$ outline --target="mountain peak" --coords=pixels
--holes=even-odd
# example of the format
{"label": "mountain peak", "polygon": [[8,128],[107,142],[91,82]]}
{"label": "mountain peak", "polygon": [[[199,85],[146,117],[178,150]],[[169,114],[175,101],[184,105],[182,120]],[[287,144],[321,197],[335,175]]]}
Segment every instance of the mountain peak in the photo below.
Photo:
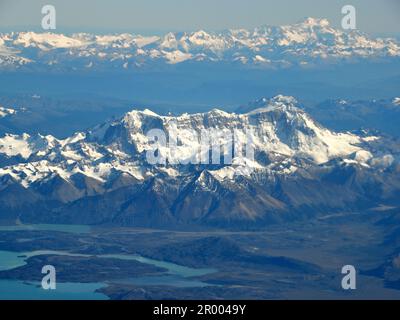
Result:
{"label": "mountain peak", "polygon": [[298,105],[298,101],[294,97],[282,95],[281,94],[270,98],[263,97],[248,104],[249,106],[241,107],[236,111],[239,113],[253,113],[251,114],[274,110],[280,109],[283,110],[293,110],[300,111]]}
{"label": "mountain peak", "polygon": [[70,37],[63,34],[53,33],[48,32],[44,33],[26,32],[20,32],[17,37],[13,42],[14,45],[21,45],[26,48],[29,47],[38,47],[43,50],[55,48],[69,48],[83,46],[85,43],[81,40]]}
{"label": "mountain peak", "polygon": [[292,96],[287,96],[280,94],[270,99],[270,102],[275,103],[288,104],[295,105],[299,102]]}
{"label": "mountain peak", "polygon": [[329,21],[327,19],[323,18],[318,18],[308,17],[303,22],[299,23],[306,26],[315,26],[326,27],[330,25]]}

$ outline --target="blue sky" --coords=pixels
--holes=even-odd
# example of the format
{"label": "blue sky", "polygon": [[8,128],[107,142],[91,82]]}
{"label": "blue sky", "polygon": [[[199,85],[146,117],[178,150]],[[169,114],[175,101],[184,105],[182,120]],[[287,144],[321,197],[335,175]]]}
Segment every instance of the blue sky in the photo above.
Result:
{"label": "blue sky", "polygon": [[357,8],[358,28],[363,31],[371,33],[400,33],[400,0],[270,0],[120,0],[107,1],[103,0],[0,0],[0,29],[4,31],[26,29],[40,29],[41,7],[45,4],[53,4],[57,10],[57,21],[59,31],[98,31],[105,32],[134,31],[147,33],[184,30],[189,31],[197,29],[218,30],[229,28],[250,28],[264,24],[277,25],[294,23],[308,16],[328,18],[334,26],[339,26],[341,19],[341,7],[346,4],[352,4]]}

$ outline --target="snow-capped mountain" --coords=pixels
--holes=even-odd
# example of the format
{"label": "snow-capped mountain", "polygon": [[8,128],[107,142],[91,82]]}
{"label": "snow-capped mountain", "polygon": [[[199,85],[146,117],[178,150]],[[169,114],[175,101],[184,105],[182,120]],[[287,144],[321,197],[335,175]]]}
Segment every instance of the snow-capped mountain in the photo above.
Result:
{"label": "snow-capped mountain", "polygon": [[388,99],[383,99],[361,100],[355,101],[340,99],[331,99],[312,106],[307,105],[303,108],[318,121],[322,123],[326,126],[335,130],[352,130],[360,128],[367,128],[370,130],[376,130],[382,133],[378,135],[387,134],[396,137],[400,137],[400,132],[398,124],[400,120],[400,111],[398,98],[392,98]]}
{"label": "snow-capped mountain", "polygon": [[400,54],[400,44],[392,39],[373,39],[358,31],[349,32],[331,27],[326,19],[309,18],[300,23],[281,27],[264,26],[251,30],[229,30],[217,33],[204,31],[173,33],[169,33],[163,36],[144,36],[132,34],[98,35],[81,33],[69,35],[50,33],[16,32],[0,34],[0,67],[9,69],[39,67],[65,70],[88,69],[127,69],[156,66],[164,64],[180,64],[184,62],[203,63],[224,63],[265,67],[286,67],[292,65],[305,66],[323,62],[372,58],[398,58]]}
{"label": "snow-capped mountain", "polygon": [[13,109],[9,108],[7,108],[0,106],[0,118],[4,118],[14,114],[16,114],[17,111]]}
{"label": "snow-capped mountain", "polygon": [[[338,131],[350,131],[362,129],[367,129],[371,132],[376,130],[378,135],[387,135],[395,137],[400,137],[400,132],[398,124],[400,120],[400,98],[394,96],[393,98],[383,99],[358,100],[338,99],[329,99],[314,104],[306,103],[308,104],[300,103],[299,106],[309,114],[314,119],[328,128]],[[266,103],[269,100],[265,97],[241,106],[235,110],[238,113],[247,113],[258,108]]]}
{"label": "snow-capped mountain", "polygon": [[[201,114],[186,114],[176,117],[158,115],[148,110],[130,112],[120,119],[100,125],[86,132],[78,133],[62,141],[51,136],[7,135],[0,139],[0,208],[4,219],[15,219],[54,222],[87,223],[114,223],[134,225],[172,225],[184,223],[217,224],[253,223],[279,220],[297,213],[299,217],[323,210],[347,210],[380,203],[397,201],[400,188],[399,162],[400,146],[396,140],[367,134],[337,133],[324,128],[298,107],[295,98],[279,96],[264,101],[257,109],[244,114],[227,113],[217,109]],[[177,133],[180,143],[177,152],[183,157],[200,144],[198,136],[187,136],[188,129],[197,132],[213,129],[219,131],[241,129],[251,133],[251,142],[254,148],[254,158],[245,165],[252,170],[243,175],[243,165],[237,165],[240,159],[233,158],[232,164],[150,164],[145,154],[155,146],[146,135],[152,129]],[[159,147],[160,154],[168,151]]]}

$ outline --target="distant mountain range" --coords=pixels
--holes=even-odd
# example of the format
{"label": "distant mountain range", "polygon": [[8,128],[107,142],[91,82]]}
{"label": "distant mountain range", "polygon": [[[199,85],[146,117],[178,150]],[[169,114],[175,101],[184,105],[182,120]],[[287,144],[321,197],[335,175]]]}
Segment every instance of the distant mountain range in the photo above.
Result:
{"label": "distant mountain range", "polygon": [[400,45],[395,39],[373,39],[358,31],[347,31],[333,28],[326,19],[309,18],[304,21],[290,26],[264,26],[251,30],[238,29],[215,33],[200,31],[188,33],[169,33],[164,36],[144,36],[131,34],[98,35],[83,33],[68,35],[53,33],[15,32],[0,34],[0,68],[4,70],[13,70],[17,69],[32,70],[74,71],[79,70],[117,70],[151,68],[159,68],[160,66],[186,63],[203,64],[234,64],[259,68],[284,68],[292,66],[309,67],[323,63],[330,63],[340,61],[354,61],[368,59],[398,59],[400,55]]}
{"label": "distant mountain range", "polygon": [[[229,113],[216,109],[206,113],[171,116],[161,116],[150,111],[131,111],[118,120],[107,122],[63,140],[41,135],[7,135],[0,139],[0,219],[12,221],[18,219],[24,222],[46,222],[170,227],[210,225],[224,227],[255,227],[267,223],[304,218],[326,213],[360,210],[377,206],[399,204],[400,180],[400,145],[398,140],[365,131],[336,133],[315,122],[299,105],[293,97],[277,96],[271,99],[259,100],[256,108],[245,113]],[[174,126],[182,130],[216,129],[220,130],[249,129],[252,133],[254,160],[246,164],[253,170],[247,175],[243,175],[233,159],[233,165],[194,165],[150,165],[145,156],[151,145],[145,134],[152,129],[169,130]],[[183,154],[200,142],[196,140],[179,146]]]}

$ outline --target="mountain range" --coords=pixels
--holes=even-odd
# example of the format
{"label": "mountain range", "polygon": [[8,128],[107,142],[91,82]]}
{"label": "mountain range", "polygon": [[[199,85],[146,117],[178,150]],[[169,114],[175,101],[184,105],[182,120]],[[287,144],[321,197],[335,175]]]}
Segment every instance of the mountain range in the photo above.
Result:
{"label": "mountain range", "polygon": [[[295,98],[280,95],[273,98],[259,100],[252,110],[240,113],[230,113],[216,109],[209,112],[176,116],[161,116],[149,110],[128,112],[123,117],[99,125],[61,140],[49,135],[6,135],[0,139],[0,219],[8,221],[85,224],[107,224],[177,228],[183,226],[255,227],[270,223],[305,218],[322,214],[355,211],[382,206],[398,205],[400,188],[399,143],[397,139],[364,130],[353,132],[336,132],[328,129],[312,119],[298,104]],[[173,128],[180,134],[179,153],[184,154],[200,143],[197,139],[189,142],[184,130],[249,130],[254,150],[254,159],[245,163],[251,169],[246,175],[234,157],[232,164],[179,164],[151,165],[145,155],[153,147],[146,135],[149,130],[158,129],[168,132]]]}
{"label": "mountain range", "polygon": [[46,70],[61,71],[94,70],[117,70],[151,68],[157,69],[162,66],[186,63],[202,64],[207,63],[213,65],[217,63],[242,65],[259,68],[286,68],[291,66],[310,67],[324,63],[334,63],[338,61],[354,61],[372,59],[379,61],[385,59],[398,59],[400,55],[400,45],[395,39],[372,39],[358,30],[347,31],[333,28],[327,19],[308,18],[298,24],[285,26],[264,26],[249,30],[241,29],[212,32],[202,31],[169,33],[163,36],[145,36],[127,33],[108,35],[100,35],[84,33],[71,34],[23,32],[0,33],[0,68],[4,70]]}

